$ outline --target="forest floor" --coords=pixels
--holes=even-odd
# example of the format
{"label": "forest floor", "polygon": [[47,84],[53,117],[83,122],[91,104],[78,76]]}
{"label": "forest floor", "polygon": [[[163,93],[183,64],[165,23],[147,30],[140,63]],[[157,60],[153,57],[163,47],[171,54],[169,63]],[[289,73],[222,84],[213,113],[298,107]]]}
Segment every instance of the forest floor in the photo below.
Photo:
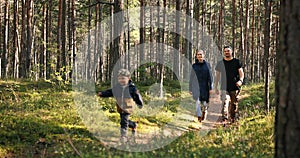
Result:
{"label": "forest floor", "polygon": [[[274,108],[269,115],[263,112],[263,84],[256,84],[244,86],[241,94],[240,105],[240,120],[236,123],[225,127],[216,125],[221,112],[221,103],[218,95],[213,95],[208,112],[207,119],[200,124],[195,116],[195,103],[187,92],[174,91],[174,84],[166,85],[167,98],[161,107],[155,109],[150,100],[154,98],[147,93],[148,87],[139,86],[147,104],[143,109],[139,109],[137,113],[132,115],[131,119],[139,122],[136,135],[133,139],[129,130],[129,142],[120,144],[119,137],[119,116],[115,109],[114,98],[106,99],[97,97],[97,109],[85,115],[80,115],[78,107],[74,103],[74,95],[70,86],[50,82],[12,81],[0,81],[0,157],[273,157],[274,151]],[[274,85],[272,84],[271,104],[273,101],[273,95]],[[101,89],[109,88],[109,85],[100,85]],[[87,120],[92,120],[93,124],[89,125]],[[104,115],[99,115],[101,111]]]}
{"label": "forest floor", "polygon": [[[162,143],[159,145],[163,146],[177,138],[184,133],[192,130],[200,132],[198,134],[205,136],[210,130],[214,129],[220,125],[221,109],[221,102],[218,95],[214,94],[210,101],[208,112],[206,120],[205,120],[200,123],[197,118],[194,110],[181,109],[177,111],[175,115],[173,115],[172,120],[166,124],[160,126],[148,124],[148,125],[143,124],[141,128],[140,126],[137,131],[134,135],[129,131],[128,138],[125,143],[121,143],[119,139],[120,139],[119,134],[111,135],[108,138],[107,135],[99,136],[100,140],[107,146],[123,150],[134,151],[146,151],[155,148],[159,147],[157,143]],[[110,128],[106,128],[101,132],[108,133],[117,133],[116,129]],[[114,126],[106,122],[106,127]],[[151,141],[155,138],[155,139],[161,139],[157,141]]]}

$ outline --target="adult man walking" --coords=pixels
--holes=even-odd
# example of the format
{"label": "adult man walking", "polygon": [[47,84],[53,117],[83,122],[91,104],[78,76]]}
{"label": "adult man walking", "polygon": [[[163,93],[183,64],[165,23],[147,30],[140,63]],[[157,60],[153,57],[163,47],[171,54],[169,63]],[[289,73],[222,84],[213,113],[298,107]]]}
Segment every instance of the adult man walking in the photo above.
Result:
{"label": "adult man walking", "polygon": [[223,60],[219,61],[215,69],[216,71],[215,86],[216,94],[220,94],[218,88],[218,84],[221,80],[221,99],[223,103],[222,108],[222,122],[223,120],[225,124],[229,118],[231,123],[235,122],[236,117],[236,113],[238,113],[238,96],[240,92],[240,88],[243,83],[244,77],[244,73],[242,67],[242,65],[239,59],[233,58],[232,52],[232,48],[229,46],[225,46],[223,49],[224,53],[224,56]]}

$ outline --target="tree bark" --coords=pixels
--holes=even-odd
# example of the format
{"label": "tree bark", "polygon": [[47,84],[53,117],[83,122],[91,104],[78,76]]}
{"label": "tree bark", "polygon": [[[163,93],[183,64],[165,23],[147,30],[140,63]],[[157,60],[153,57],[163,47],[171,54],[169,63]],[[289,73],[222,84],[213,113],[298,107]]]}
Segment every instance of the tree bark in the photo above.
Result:
{"label": "tree bark", "polygon": [[111,56],[110,60],[112,60],[112,69],[115,65],[117,68],[121,68],[120,62],[119,65],[116,65],[118,60],[124,53],[124,32],[123,28],[124,20],[124,13],[122,12],[124,8],[124,0],[115,0],[114,3],[114,14],[119,13],[117,17],[114,17],[114,28],[113,26],[114,38],[115,38],[113,44],[113,53]]}
{"label": "tree bark", "polygon": [[233,57],[235,57],[235,44],[236,28],[236,0],[232,0],[232,45],[231,43],[232,47]]}
{"label": "tree bark", "polygon": [[18,9],[19,5],[18,0],[14,0],[14,43],[13,41],[14,48],[13,71],[13,77],[16,78],[14,79],[19,78],[19,56],[20,46],[19,33],[18,29],[19,25],[18,22],[19,24],[19,11]]}
{"label": "tree bark", "polygon": [[62,26],[61,31],[61,38],[62,38],[61,42],[62,46],[61,44],[62,61],[62,69],[63,67],[62,78],[65,80],[67,80],[67,61],[66,44],[66,0],[62,0],[62,16],[61,23],[62,21],[61,28]]}
{"label": "tree bark", "polygon": [[57,59],[56,68],[56,72],[60,72],[61,66],[62,68],[61,63],[61,58],[62,42],[62,18],[63,10],[62,12],[63,2],[65,0],[59,0],[59,5],[58,3],[59,7],[58,19],[57,30]]}
{"label": "tree bark", "polygon": [[[154,49],[151,49],[154,48],[154,30],[153,23],[154,23],[153,21],[154,17],[153,12],[153,7],[151,7],[150,10],[150,30],[149,28],[150,47],[152,48],[149,49],[150,53],[149,51],[150,55],[150,61],[153,62],[155,58],[154,53],[155,53]],[[151,63],[150,68],[150,72],[151,76],[158,76],[154,73],[156,72],[155,65],[152,65]]]}
{"label": "tree bark", "polygon": [[300,68],[299,62],[300,56],[300,42],[299,38],[300,34],[299,26],[300,28],[299,18],[300,14],[299,10],[300,6],[300,1],[296,0],[281,0],[280,23],[280,53],[277,53],[277,66],[278,72],[276,76],[276,98],[277,104],[276,108],[275,129],[275,157],[291,158],[300,157],[300,129],[300,124],[299,120],[300,114],[300,100],[298,94],[300,94],[300,86],[299,82],[300,74],[299,72]]}
{"label": "tree bark", "polygon": [[[178,12],[180,12],[181,8],[181,0],[176,0],[176,26],[175,24],[176,33],[174,43],[174,48],[179,52],[180,52],[179,47],[180,49],[180,35],[178,34],[180,31],[180,16]],[[174,53],[174,66],[173,64],[174,74],[178,73],[177,74],[181,73],[180,72],[180,63],[179,65],[180,57],[180,53]],[[173,80],[175,77],[176,76],[173,76]]]}
{"label": "tree bark", "polygon": [[27,9],[26,5],[26,1],[24,0],[20,1],[22,2],[22,28],[21,33],[22,31],[21,36],[21,49],[20,62],[21,60],[20,67],[20,72],[19,76],[23,78],[27,77],[26,76],[26,54],[27,52],[26,48],[27,50],[26,43],[26,9]]}
{"label": "tree bark", "polygon": [[248,74],[250,73],[248,73],[249,67],[249,45],[248,47],[249,39],[249,12],[250,14],[249,9],[249,0],[246,0],[245,7],[245,14],[246,12],[245,19],[245,24],[244,41],[243,39],[244,43],[244,48],[243,63],[244,61],[243,66],[244,66],[243,70],[245,75],[245,79],[248,79],[249,78]]}
{"label": "tree bark", "polygon": [[[139,30],[140,34],[140,43],[139,48],[140,48],[139,52],[140,56],[139,62],[142,63],[145,58],[145,50],[144,46],[145,40],[145,12],[144,8],[145,6],[145,2],[144,0],[140,0],[140,26]],[[144,80],[145,78],[144,79],[145,74],[143,66],[142,66],[138,69],[140,69],[140,74],[137,76],[139,76],[139,80]]]}
{"label": "tree bark", "polygon": [[[261,36],[260,31],[262,30],[261,27],[262,29],[261,23],[261,19],[262,18],[258,18],[256,33],[258,34],[256,34],[257,40],[257,44],[256,49],[257,55],[256,53],[257,59],[256,57],[257,61],[256,76],[256,82],[260,82],[261,80],[261,57],[259,52],[261,52]],[[258,6],[257,11],[258,9],[258,16],[260,17],[261,15],[261,0],[259,0]]]}
{"label": "tree bark", "polygon": [[[103,52],[104,54],[103,50],[102,43],[103,40],[99,40],[98,45],[99,60],[98,64],[99,62],[99,76],[101,82],[103,79]],[[97,28],[98,26],[98,37],[99,39],[103,39],[102,30],[102,19],[103,5],[100,5],[99,8],[99,20]]]}
{"label": "tree bark", "polygon": [[241,61],[243,66],[245,65],[245,61],[242,59],[244,59],[243,57],[245,56],[245,52],[244,39],[244,35],[243,26],[244,28],[243,19],[244,19],[243,16],[243,0],[241,0],[239,1],[240,11],[240,24],[239,22],[240,26],[240,49],[239,58],[240,58],[243,60]]}
{"label": "tree bark", "polygon": [[254,73],[255,69],[255,60],[254,62],[255,58],[255,1],[253,1],[252,4],[252,22],[251,27],[252,31],[251,44],[251,73],[250,71],[251,75],[251,81],[254,82],[255,72]]}
{"label": "tree bark", "polygon": [[32,43],[33,35],[33,27],[32,23],[33,13],[33,2],[32,0],[28,0],[26,1],[27,5],[27,43],[26,41],[27,46],[26,61],[26,67],[25,69],[26,73],[26,77],[30,77],[31,76],[30,72],[32,65],[32,53],[33,41]]}
{"label": "tree bark", "polygon": [[224,0],[221,0],[220,3],[220,8],[219,17],[218,32],[218,45],[220,49],[221,50],[222,50],[223,44],[223,29],[224,25],[223,27],[224,21]]}
{"label": "tree bark", "polygon": [[[49,0],[48,3],[46,18],[46,42],[47,46],[45,47],[49,48],[51,47],[52,39],[51,41],[52,37],[52,0]],[[51,51],[48,49],[46,49],[46,79],[49,79],[50,78],[51,68],[50,59],[51,61]]]}
{"label": "tree bark", "polygon": [[[70,76],[73,77],[74,72],[76,75],[77,70],[76,63],[76,56],[77,48],[76,50],[77,45],[77,41],[76,24],[76,9],[75,4],[76,0],[72,0],[71,8],[72,12],[71,18],[72,24],[72,28],[71,26],[72,32],[72,53],[71,51],[72,57],[72,68],[73,68]],[[76,83],[77,81],[76,76],[74,79]]]}
{"label": "tree bark", "polygon": [[269,63],[270,45],[270,32],[271,16],[271,12],[272,2],[268,0],[265,0],[264,7],[265,5],[265,20],[264,37],[264,50],[265,68],[265,99],[264,101],[265,105],[265,109],[268,114],[270,108],[269,93],[269,75],[270,77],[269,68]]}
{"label": "tree bark", "polygon": [[8,61],[9,45],[8,46],[9,38],[9,0],[7,0],[5,1],[4,10],[4,22],[3,27],[4,25],[3,33],[4,37],[3,42],[3,50],[1,58],[2,70],[2,77],[4,78],[8,77]]}
{"label": "tree bark", "polygon": [[127,36],[127,48],[125,44],[125,46],[127,50],[126,53],[127,51],[127,55],[124,56],[127,56],[127,63],[126,65],[128,70],[132,69],[131,68],[131,64],[130,66],[131,62],[130,57],[131,57],[129,52],[130,48],[130,39],[131,41],[130,34],[130,21],[129,6],[129,1],[127,0],[127,29],[128,27]]}
{"label": "tree bark", "polygon": [[[47,46],[47,38],[46,40],[47,32],[47,26],[43,25],[42,26],[42,40],[40,56],[40,71],[39,76],[40,78],[44,78],[46,81],[46,62]],[[42,18],[42,23],[45,24],[47,19],[46,20],[47,16],[47,6],[46,4],[47,3],[43,4],[43,10],[42,14],[43,20]]]}
{"label": "tree bark", "polygon": [[[2,61],[0,58],[0,78],[2,78]],[[2,27],[1,24],[2,26],[2,21],[3,21],[2,17],[0,15],[0,32],[2,35]],[[3,47],[2,37],[0,35],[0,48],[2,49]],[[0,56],[2,59],[2,50],[0,52]],[[2,13],[2,7],[0,7],[0,13]]]}
{"label": "tree bark", "polygon": [[[69,69],[72,68],[72,59],[73,45],[74,41],[73,43],[73,35],[72,26],[74,22],[71,20],[73,20],[72,17],[72,1],[74,0],[68,0],[67,13],[68,13],[67,28],[68,32],[67,30],[68,38],[68,50],[67,52],[68,60],[67,64]],[[73,73],[71,73],[72,71],[69,72],[67,77],[69,78],[73,77],[70,75]]]}
{"label": "tree bark", "polygon": [[[85,69],[86,80],[90,80],[91,78],[91,72],[92,74],[91,69],[91,22],[92,18],[91,7],[89,7],[88,10],[88,29],[87,27],[88,31],[88,42],[87,51],[85,65],[86,63],[86,71]],[[91,5],[91,0],[88,0],[88,4]]]}

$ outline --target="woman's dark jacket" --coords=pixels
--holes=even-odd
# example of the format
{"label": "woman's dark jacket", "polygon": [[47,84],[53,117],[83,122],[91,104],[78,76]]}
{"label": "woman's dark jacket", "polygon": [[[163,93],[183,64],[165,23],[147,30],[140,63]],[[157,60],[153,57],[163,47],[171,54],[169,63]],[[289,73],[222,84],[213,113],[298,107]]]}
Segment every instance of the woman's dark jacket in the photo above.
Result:
{"label": "woman's dark jacket", "polygon": [[198,61],[196,61],[192,66],[193,69],[192,70],[190,76],[189,89],[193,96],[193,99],[197,100],[199,98],[200,101],[204,101],[209,102],[209,91],[212,90],[213,86],[213,79],[211,71],[211,68],[208,62],[204,61],[201,63]]}

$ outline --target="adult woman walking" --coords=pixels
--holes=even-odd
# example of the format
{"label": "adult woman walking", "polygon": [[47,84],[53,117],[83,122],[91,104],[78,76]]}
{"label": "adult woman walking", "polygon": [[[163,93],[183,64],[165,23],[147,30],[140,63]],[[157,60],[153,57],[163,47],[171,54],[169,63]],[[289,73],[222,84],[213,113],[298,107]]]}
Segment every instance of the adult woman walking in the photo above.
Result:
{"label": "adult woman walking", "polygon": [[196,58],[195,62],[192,66],[193,70],[190,75],[189,89],[190,93],[193,97],[193,98],[196,102],[196,112],[198,119],[199,123],[200,122],[206,119],[207,112],[208,108],[209,99],[212,92],[213,85],[213,81],[210,64],[206,61],[204,60],[205,54],[203,50],[196,50]]}

